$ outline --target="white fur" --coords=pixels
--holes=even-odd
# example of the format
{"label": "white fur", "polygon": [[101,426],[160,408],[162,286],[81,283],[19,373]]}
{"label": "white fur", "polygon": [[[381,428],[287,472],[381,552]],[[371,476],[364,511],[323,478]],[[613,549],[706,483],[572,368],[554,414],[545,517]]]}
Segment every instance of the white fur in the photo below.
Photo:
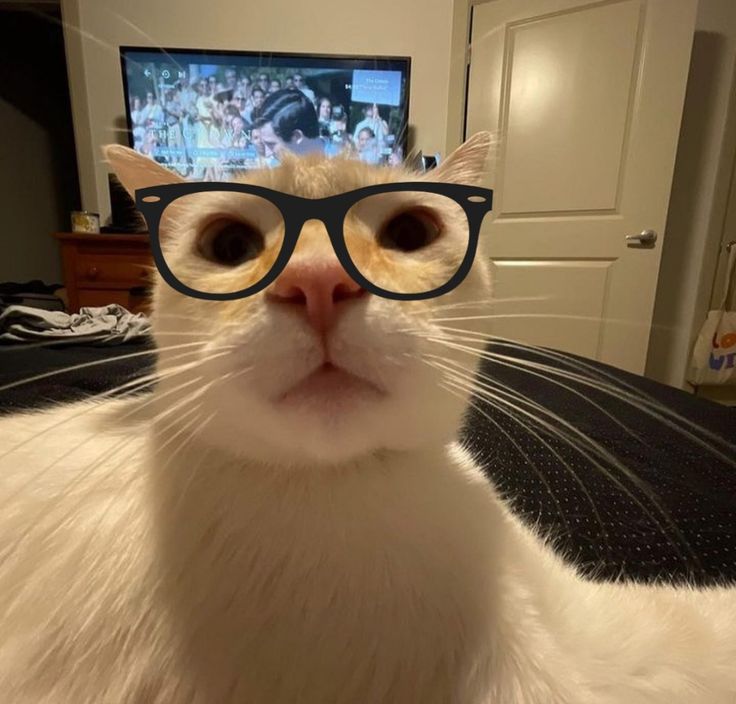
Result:
{"label": "white fur", "polygon": [[[342,316],[331,344],[336,361],[392,390],[382,402],[350,399],[280,412],[267,401],[274,391],[288,387],[319,363],[314,339],[294,311],[254,302],[237,325],[223,324],[217,303],[190,301],[159,287],[155,320],[159,333],[198,330],[211,342],[192,356],[201,361],[218,349],[230,352],[160,383],[154,397],[74,404],[0,419],[0,700],[12,704],[448,704],[728,704],[736,701],[736,592],[725,589],[703,590],[589,582],[578,575],[505,507],[469,456],[453,442],[464,404],[438,387],[438,372],[417,359],[425,344],[406,327],[432,330],[427,307],[371,298],[357,302]],[[467,281],[446,300],[476,300],[488,291],[487,271],[481,261]],[[162,354],[161,367],[169,369],[178,350]],[[187,339],[161,337],[161,345]],[[185,395],[197,389],[196,403]]]}
{"label": "white fur", "polygon": [[[727,704],[736,693],[736,617],[733,592],[589,583],[577,576],[505,509],[471,460],[457,447],[381,455],[335,467],[312,467],[288,476],[258,464],[238,462],[198,443],[182,457],[159,456],[144,447],[150,440],[139,426],[105,464],[95,464],[97,454],[121,442],[117,432],[88,433],[111,409],[78,404],[45,414],[21,416],[2,422],[3,436],[15,442],[37,434],[39,425],[84,411],[78,421],[65,423],[64,437],[44,443],[45,458],[80,447],[2,516],[2,640],[0,670],[5,702],[71,702],[294,702],[633,703]],[[15,453],[14,467],[3,466],[4,494],[27,482],[38,461],[38,451],[30,446]],[[76,491],[64,492],[89,464],[95,468]],[[27,542],[14,545],[22,531]]]}

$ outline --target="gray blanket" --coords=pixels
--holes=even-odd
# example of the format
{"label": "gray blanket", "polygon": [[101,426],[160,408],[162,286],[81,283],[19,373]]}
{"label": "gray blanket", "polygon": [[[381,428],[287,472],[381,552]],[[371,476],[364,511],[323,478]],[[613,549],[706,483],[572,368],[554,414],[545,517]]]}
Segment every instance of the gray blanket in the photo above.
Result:
{"label": "gray blanket", "polygon": [[0,342],[5,341],[23,342],[42,340],[72,341],[78,338],[88,342],[113,345],[127,343],[150,334],[151,327],[148,318],[142,314],[134,314],[117,304],[98,307],[82,307],[77,315],[58,311],[51,311],[20,305],[12,305],[0,313]]}

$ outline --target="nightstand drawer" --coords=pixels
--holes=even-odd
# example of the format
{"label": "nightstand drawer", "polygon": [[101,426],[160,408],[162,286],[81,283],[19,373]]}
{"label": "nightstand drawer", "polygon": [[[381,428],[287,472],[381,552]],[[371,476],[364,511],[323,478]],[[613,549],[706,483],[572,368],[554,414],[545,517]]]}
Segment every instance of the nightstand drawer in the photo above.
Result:
{"label": "nightstand drawer", "polygon": [[128,288],[136,286],[147,286],[153,279],[153,263],[149,257],[137,255],[85,254],[79,253],[76,258],[75,267],[76,280],[79,287],[110,288]]}
{"label": "nightstand drawer", "polygon": [[76,233],[55,233],[55,238],[60,242],[64,273],[64,280],[67,292],[70,312],[78,312],[80,307],[105,305],[116,302],[130,310],[144,310],[149,303],[146,293],[154,279],[155,270],[147,234],[108,233],[100,234]]}

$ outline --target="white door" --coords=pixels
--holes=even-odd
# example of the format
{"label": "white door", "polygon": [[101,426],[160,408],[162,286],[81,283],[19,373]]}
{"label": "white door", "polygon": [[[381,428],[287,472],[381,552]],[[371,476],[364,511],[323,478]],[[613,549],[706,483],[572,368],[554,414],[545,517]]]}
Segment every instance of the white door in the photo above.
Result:
{"label": "white door", "polygon": [[[495,192],[493,214],[486,220],[482,237],[489,239],[496,298],[540,298],[495,306],[494,334],[569,351],[641,374],[644,370],[695,21],[696,0],[494,0],[473,6],[466,135],[482,130],[498,131],[500,142],[488,184]],[[653,229],[658,239],[650,246],[627,242],[626,236],[639,234]]]}

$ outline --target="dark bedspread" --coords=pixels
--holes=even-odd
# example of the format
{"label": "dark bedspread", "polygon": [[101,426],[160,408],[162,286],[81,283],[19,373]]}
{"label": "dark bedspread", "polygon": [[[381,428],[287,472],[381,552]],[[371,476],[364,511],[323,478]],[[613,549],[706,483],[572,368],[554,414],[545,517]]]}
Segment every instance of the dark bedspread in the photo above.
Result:
{"label": "dark bedspread", "polygon": [[[496,397],[508,401],[504,406],[477,398],[465,424],[464,440],[499,489],[521,515],[547,533],[560,551],[590,574],[602,578],[691,580],[703,584],[736,579],[736,449],[727,442],[736,443],[736,410],[723,407],[651,381],[572,356],[549,357],[542,352],[496,343],[491,349],[524,362],[546,363],[563,373],[582,373],[595,383],[604,383],[631,397],[633,404],[553,373],[486,360],[482,370]],[[82,367],[0,391],[0,413],[77,399],[112,388],[149,371],[154,360],[147,343],[110,348],[80,345],[49,347],[0,346],[0,386],[74,365],[85,365],[120,355],[144,352],[132,358]]]}

